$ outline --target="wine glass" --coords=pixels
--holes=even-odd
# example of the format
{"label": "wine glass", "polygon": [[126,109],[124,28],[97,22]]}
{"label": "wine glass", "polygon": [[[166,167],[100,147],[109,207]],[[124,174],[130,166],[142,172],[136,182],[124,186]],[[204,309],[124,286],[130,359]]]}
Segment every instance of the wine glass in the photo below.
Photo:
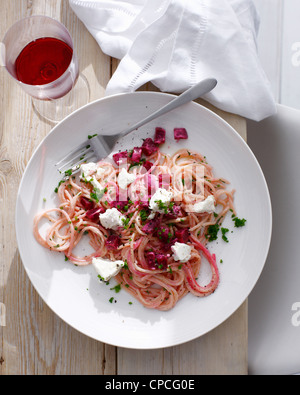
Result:
{"label": "wine glass", "polygon": [[87,80],[79,72],[78,59],[74,49],[72,38],[66,27],[56,20],[46,16],[36,15],[19,20],[9,29],[4,38],[1,45],[2,64],[11,76],[15,79],[25,92],[31,96],[34,108],[41,116],[53,122],[58,122],[77,109],[89,102],[90,92]]}

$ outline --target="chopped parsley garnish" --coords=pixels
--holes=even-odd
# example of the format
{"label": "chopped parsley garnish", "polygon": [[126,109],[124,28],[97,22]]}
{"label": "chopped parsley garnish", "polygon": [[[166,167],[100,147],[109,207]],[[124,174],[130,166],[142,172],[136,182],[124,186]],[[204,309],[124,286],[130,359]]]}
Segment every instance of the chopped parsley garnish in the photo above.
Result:
{"label": "chopped parsley garnish", "polygon": [[125,259],[123,268],[128,270],[129,269],[127,260]]}
{"label": "chopped parsley garnish", "polygon": [[59,183],[57,188],[55,188],[54,192],[57,193],[58,193],[58,189],[61,185],[62,184],[66,181],[65,180],[61,180]]}
{"label": "chopped parsley garnish", "polygon": [[[219,231],[220,230],[219,219],[217,223],[214,225],[210,225],[208,228],[207,233],[205,237],[210,242],[216,240],[217,240]],[[233,225],[237,228],[245,226],[246,220],[247,219],[241,219],[237,218],[233,213],[232,218],[232,219],[235,225]],[[221,228],[222,235],[222,239],[226,242],[230,242],[229,241],[226,235],[229,231],[229,229],[227,228]],[[217,213],[214,213],[214,216],[217,217]]]}
{"label": "chopped parsley garnish", "polygon": [[169,210],[170,208],[173,212],[173,208],[175,204],[174,202],[170,202],[169,206]]}
{"label": "chopped parsley garnish", "polygon": [[245,226],[245,224],[247,220],[245,219],[240,219],[237,217],[233,217],[233,221],[235,224],[234,226],[237,228]]}
{"label": "chopped parsley garnish", "polygon": [[218,233],[220,229],[220,226],[217,224],[214,225],[210,225],[208,228],[206,236],[205,236],[208,241],[211,242],[218,239]]}
{"label": "chopped parsley garnish", "polygon": [[160,200],[159,200],[154,202],[158,204],[158,206],[159,210],[164,211],[165,214],[168,214],[170,209],[171,210],[172,210],[174,206],[174,202],[169,203],[168,205]]}
{"label": "chopped parsley garnish", "polygon": [[114,287],[109,289],[112,290],[113,290],[117,293],[119,293],[121,290],[121,285],[119,284]]}
{"label": "chopped parsley garnish", "polygon": [[145,222],[147,220],[148,216],[148,214],[146,210],[144,208],[142,211],[141,209],[140,215],[142,222]]}
{"label": "chopped parsley garnish", "polygon": [[88,139],[90,140],[91,139],[98,136],[98,134],[93,134],[95,135],[88,135]]}
{"label": "chopped parsley garnish", "polygon": [[128,229],[129,221],[130,223],[130,218],[126,218],[125,220],[123,217],[122,221],[125,229]]}
{"label": "chopped parsley garnish", "polygon": [[72,169],[68,169],[70,170],[65,171],[65,176],[66,176],[70,177],[72,174]]}
{"label": "chopped parsley garnish", "polygon": [[168,211],[168,206],[160,200],[154,202],[157,203],[159,208],[159,210],[163,210],[167,215]]}
{"label": "chopped parsley garnish", "polygon": [[132,169],[133,167],[138,166],[142,166],[143,164],[146,160],[147,159],[143,158],[139,161],[141,162],[135,162],[130,165],[128,171]]}
{"label": "chopped parsley garnish", "polygon": [[222,235],[222,239],[226,242],[228,243],[229,241],[226,235],[227,232],[228,234],[229,230],[230,229],[225,228],[221,228]]}
{"label": "chopped parsley garnish", "polygon": [[95,201],[97,204],[101,200],[105,193],[105,189],[103,190],[101,190],[97,188],[95,188],[93,192],[90,195],[91,199]]}
{"label": "chopped parsley garnish", "polygon": [[114,299],[113,297],[108,300],[110,301],[108,302],[113,303]]}

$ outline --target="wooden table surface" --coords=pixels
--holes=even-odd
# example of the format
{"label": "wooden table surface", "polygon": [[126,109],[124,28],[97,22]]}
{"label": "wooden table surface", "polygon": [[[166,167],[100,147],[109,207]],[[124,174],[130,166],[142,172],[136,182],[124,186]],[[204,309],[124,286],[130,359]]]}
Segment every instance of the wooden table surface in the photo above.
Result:
{"label": "wooden table surface", "polygon": [[[0,208],[1,212],[0,245],[0,375],[131,375],[135,374],[156,375],[179,375],[226,374],[247,375],[247,301],[224,323],[206,335],[183,345],[159,350],[145,351],[118,348],[95,341],[78,332],[66,324],[49,309],[32,286],[24,270],[18,250],[15,232],[15,206],[18,187],[26,166],[34,150],[52,128],[52,124],[44,121],[33,111],[31,100],[9,76],[5,69],[0,68]],[[88,80],[91,88],[91,101],[103,97],[108,82],[117,65],[117,61],[103,54],[95,41],[69,7],[68,0],[2,0],[0,11],[0,33],[1,39],[12,24],[21,18],[35,14],[43,14],[60,20],[71,32],[79,58],[81,71]],[[246,139],[246,122],[239,117],[213,109],[232,125],[242,136]],[[142,89],[153,89],[150,84]]]}

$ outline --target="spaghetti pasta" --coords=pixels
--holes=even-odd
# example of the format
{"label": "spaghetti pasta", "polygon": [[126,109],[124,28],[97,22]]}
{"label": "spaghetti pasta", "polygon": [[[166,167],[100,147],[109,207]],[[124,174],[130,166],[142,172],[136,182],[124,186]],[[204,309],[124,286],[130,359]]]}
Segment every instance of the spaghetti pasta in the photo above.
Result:
{"label": "spaghetti pasta", "polygon": [[[115,278],[119,285],[142,303],[145,307],[165,311],[172,309],[181,298],[190,293],[198,297],[205,297],[213,293],[219,285],[220,277],[215,255],[211,254],[207,246],[212,237],[212,230],[214,226],[220,227],[226,215],[230,210],[235,215],[234,200],[234,191],[227,190],[228,181],[214,176],[212,167],[208,164],[205,157],[198,152],[181,149],[173,155],[163,153],[156,142],[147,140],[142,147],[116,154],[113,162],[101,161],[87,174],[83,173],[80,177],[70,176],[69,180],[61,183],[57,191],[59,203],[57,207],[38,214],[34,220],[34,234],[37,240],[43,247],[65,254],[67,260],[79,266],[91,265],[95,258],[102,258],[114,261],[123,261],[124,265]],[[114,228],[103,226],[102,216],[113,208],[119,211],[123,223]],[[77,256],[74,251],[84,235],[89,237],[94,252],[86,256]],[[200,286],[197,279],[204,259],[209,263],[211,271],[211,281],[205,286]],[[209,197],[213,197],[215,209],[198,212],[193,211],[196,203],[205,201]],[[188,246],[190,254],[187,260],[174,259],[174,249],[181,245]],[[155,211],[149,202],[162,190],[169,191],[169,201],[157,200]],[[119,179],[122,169],[124,174],[130,174],[127,189],[120,188]],[[42,219],[48,220],[50,224],[45,235],[41,235],[40,224]]]}

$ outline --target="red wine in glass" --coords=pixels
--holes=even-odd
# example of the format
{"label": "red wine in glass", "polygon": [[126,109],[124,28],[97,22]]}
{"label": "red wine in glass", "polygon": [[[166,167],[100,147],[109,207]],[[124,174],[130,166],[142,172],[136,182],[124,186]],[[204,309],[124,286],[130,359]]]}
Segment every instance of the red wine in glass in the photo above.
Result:
{"label": "red wine in glass", "polygon": [[66,43],[56,38],[48,37],[40,38],[29,43],[22,51],[17,58],[15,63],[16,77],[21,82],[30,85],[43,85],[48,84],[56,80],[64,74],[68,68],[71,62],[73,54],[73,49]]}
{"label": "red wine in glass", "polygon": [[79,72],[78,58],[74,50],[73,40],[67,28],[58,21],[52,18],[40,15],[35,15],[23,19],[15,23],[7,32],[1,44],[1,52],[3,64],[10,75],[16,80],[23,90],[31,96],[34,109],[40,115],[50,121],[58,122],[71,113],[89,102],[90,94],[88,83],[84,77]]}

